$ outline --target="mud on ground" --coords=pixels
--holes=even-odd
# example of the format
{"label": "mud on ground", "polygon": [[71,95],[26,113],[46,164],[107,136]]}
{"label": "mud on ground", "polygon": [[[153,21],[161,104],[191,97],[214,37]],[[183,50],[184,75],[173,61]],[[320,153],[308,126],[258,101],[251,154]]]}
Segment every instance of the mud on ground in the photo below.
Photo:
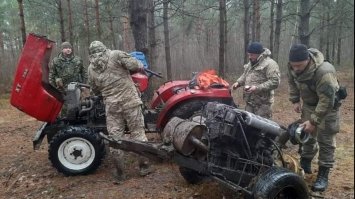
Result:
{"label": "mud on ground", "polygon": [[[32,144],[33,135],[42,123],[26,115],[9,105],[9,96],[3,95],[0,100],[0,134],[1,138],[0,147],[0,198],[92,198],[118,198],[137,199],[141,198],[182,199],[205,199],[228,198],[238,198],[237,194],[213,181],[208,180],[198,185],[190,185],[181,177],[177,166],[172,163],[154,163],[155,172],[143,178],[138,175],[137,163],[131,154],[126,154],[126,168],[128,180],[121,184],[116,184],[112,176],[112,160],[106,158],[103,163],[95,173],[84,176],[66,177],[54,169],[48,159],[47,144],[45,140],[40,149],[34,152]],[[324,197],[337,199],[354,198],[354,85],[353,70],[347,70],[339,73],[341,83],[347,86],[349,95],[341,109],[341,130],[337,136],[336,165],[330,175],[330,182],[328,190],[324,193]],[[287,83],[285,79],[276,93],[274,111],[274,120],[286,126],[300,117],[291,111],[292,106],[287,99]],[[306,176],[306,181],[310,184],[315,180],[316,174]],[[298,158],[297,147],[289,145],[289,149]],[[236,101],[241,102],[241,93],[237,92],[233,94],[237,96]],[[315,159],[313,165],[313,171],[317,169]]]}

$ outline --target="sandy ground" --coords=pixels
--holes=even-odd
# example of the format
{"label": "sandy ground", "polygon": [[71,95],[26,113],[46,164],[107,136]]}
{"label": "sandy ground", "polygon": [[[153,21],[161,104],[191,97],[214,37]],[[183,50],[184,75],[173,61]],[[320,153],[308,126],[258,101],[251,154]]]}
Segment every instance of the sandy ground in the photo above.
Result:
{"label": "sandy ground", "polygon": [[[32,137],[42,123],[26,115],[9,105],[9,96],[2,96],[0,100],[0,135],[2,140],[0,144],[0,198],[102,198],[125,198],[129,199],[148,198],[176,199],[175,198],[190,199],[239,198],[229,190],[213,181],[209,180],[197,185],[190,185],[181,177],[177,166],[172,163],[154,163],[155,172],[143,178],[138,175],[137,162],[131,155],[127,154],[126,169],[128,178],[123,184],[116,184],[112,176],[112,160],[106,158],[103,163],[95,173],[84,176],[66,177],[54,169],[48,159],[47,142],[43,143],[40,150],[34,151],[32,145]],[[328,190],[324,193],[324,197],[337,199],[354,198],[354,84],[353,71],[344,71],[339,73],[342,84],[347,86],[349,95],[341,109],[342,116],[341,125],[341,130],[337,136],[336,165],[330,175],[330,182]],[[284,80],[276,93],[274,112],[274,120],[286,126],[297,119],[299,115],[291,111],[291,105],[287,99],[287,84]],[[306,181],[310,184],[316,178],[316,173],[306,177]],[[296,152],[297,148],[290,146],[291,152],[293,149],[295,157],[299,157]],[[313,170],[317,170],[316,160],[313,160]],[[236,101],[240,101],[240,93],[236,92]]]}

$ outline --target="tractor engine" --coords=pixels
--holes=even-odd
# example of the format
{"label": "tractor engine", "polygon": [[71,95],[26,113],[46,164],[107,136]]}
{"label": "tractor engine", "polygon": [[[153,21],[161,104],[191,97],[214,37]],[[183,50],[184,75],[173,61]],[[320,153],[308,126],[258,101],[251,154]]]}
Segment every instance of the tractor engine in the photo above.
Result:
{"label": "tractor engine", "polygon": [[62,117],[69,123],[81,123],[83,122],[89,125],[100,124],[105,124],[105,107],[102,96],[89,96],[84,98],[83,95],[82,88],[89,88],[89,85],[73,82],[68,85],[65,98],[65,104],[67,107],[65,113]]}
{"label": "tractor engine", "polygon": [[207,168],[203,169],[195,168],[193,164],[183,164],[183,167],[193,170],[205,175],[212,175],[222,179],[226,179],[240,186],[244,186],[250,183],[250,180],[261,172],[275,165],[274,157],[275,152],[278,148],[275,139],[283,133],[283,129],[276,123],[272,121],[242,110],[223,104],[215,102],[208,102],[201,118],[193,118],[193,121],[187,121],[183,122],[183,120],[174,118],[169,122],[164,130],[164,142],[167,143],[167,140],[172,140],[175,149],[183,155],[188,156],[205,164]]}
{"label": "tractor engine", "polygon": [[273,156],[275,148],[275,138],[281,134],[282,130],[278,124],[272,121],[242,110],[219,103],[208,103],[205,109],[204,117],[206,118],[205,123],[208,129],[208,131],[204,138],[209,146],[209,150],[207,154],[207,161],[214,166],[211,167],[211,172],[216,173],[220,173],[222,167],[237,171],[241,176],[225,175],[228,178],[237,179],[244,175],[253,176],[259,173],[261,169],[273,166],[274,162],[274,158]]}

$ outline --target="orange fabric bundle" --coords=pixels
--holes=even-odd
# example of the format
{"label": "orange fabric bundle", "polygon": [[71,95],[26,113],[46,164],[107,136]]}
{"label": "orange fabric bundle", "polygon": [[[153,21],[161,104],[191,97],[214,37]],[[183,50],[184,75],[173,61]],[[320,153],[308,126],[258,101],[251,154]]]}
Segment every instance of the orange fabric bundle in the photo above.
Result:
{"label": "orange fabric bundle", "polygon": [[208,87],[212,84],[220,84],[226,86],[224,87],[229,87],[229,83],[224,80],[217,75],[215,70],[211,69],[204,71],[199,73],[197,77],[197,81],[199,86],[203,89],[209,88]]}

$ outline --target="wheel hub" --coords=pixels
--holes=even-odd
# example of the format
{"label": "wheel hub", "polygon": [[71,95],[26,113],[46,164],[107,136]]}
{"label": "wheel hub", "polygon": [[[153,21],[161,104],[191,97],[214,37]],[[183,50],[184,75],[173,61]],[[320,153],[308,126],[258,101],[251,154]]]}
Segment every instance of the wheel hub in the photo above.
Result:
{"label": "wheel hub", "polygon": [[82,149],[77,150],[75,146],[72,153],[69,154],[72,156],[74,156],[75,161],[78,157],[83,157],[82,153]]}
{"label": "wheel hub", "polygon": [[58,150],[58,156],[59,160],[64,166],[69,168],[71,169],[78,170],[83,169],[88,166],[92,163],[95,157],[95,150],[93,146],[88,140],[78,137],[73,137],[66,140],[66,141],[61,144]]}

